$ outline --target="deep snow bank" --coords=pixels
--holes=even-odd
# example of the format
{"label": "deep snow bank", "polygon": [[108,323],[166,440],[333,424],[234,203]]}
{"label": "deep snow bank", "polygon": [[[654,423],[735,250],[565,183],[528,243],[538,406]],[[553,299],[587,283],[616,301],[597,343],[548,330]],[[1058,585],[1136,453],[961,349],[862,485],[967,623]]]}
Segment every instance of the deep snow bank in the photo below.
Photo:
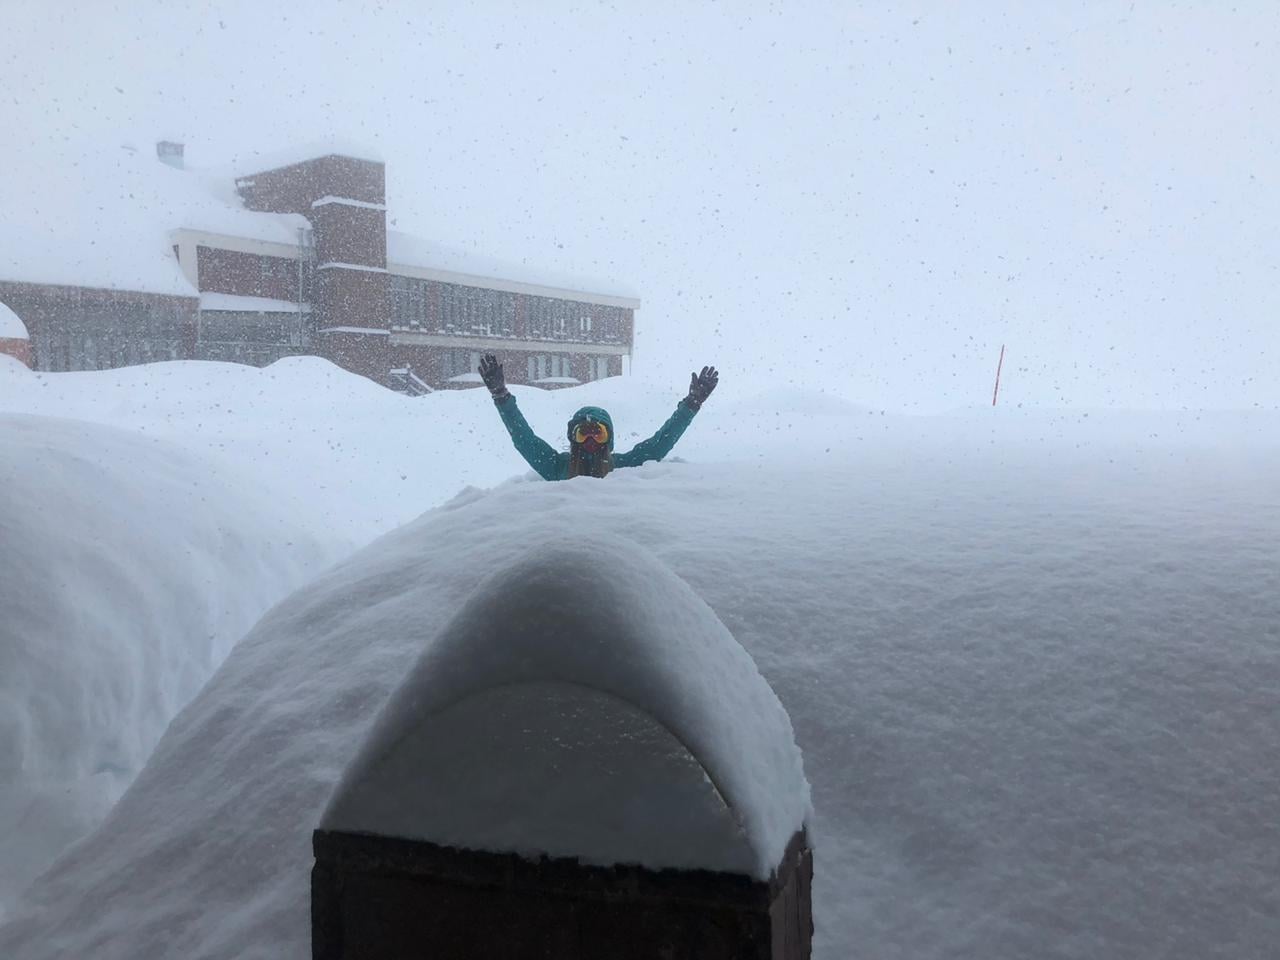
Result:
{"label": "deep snow bank", "polygon": [[[951,441],[850,467],[828,461],[730,466],[663,465],[560,484],[515,482],[489,493],[470,491],[327,574],[266,616],[165,735],[150,763],[104,826],[33,886],[12,923],[0,929],[0,954],[18,960],[92,954],[99,957],[307,957],[309,838],[337,780],[386,698],[465,598],[490,572],[544,542],[590,551],[598,539],[625,538],[651,550],[697,591],[753,656],[791,715],[814,793],[816,956],[829,960],[853,956],[1264,958],[1273,954],[1280,883],[1276,689],[1280,687],[1280,512],[1275,451],[1127,453],[1046,446],[958,457]],[[399,609],[389,629],[368,630],[381,603]]]}
{"label": "deep snow bank", "polygon": [[96,825],[145,761],[172,716],[192,697],[230,648],[267,608],[333,560],[340,544],[316,539],[239,477],[220,475],[215,465],[166,443],[88,423],[0,414],[0,865],[0,908],[72,841]]}
{"label": "deep snow bank", "polygon": [[[419,839],[465,849],[570,857],[592,864],[716,870],[767,879],[810,814],[809,790],[790,720],[749,656],[697,594],[652,555],[624,539],[595,542],[589,553],[570,545],[542,545],[485,580],[427,648],[384,711],[347,771],[321,824],[328,829]],[[389,621],[413,612],[390,598],[369,615]]]}
{"label": "deep snow bank", "polygon": [[[333,532],[363,545],[471,486],[487,488],[526,471],[484,390],[441,391],[422,398],[402,397],[316,357],[290,358],[261,369],[226,363],[184,361],[92,372],[38,374],[0,356],[0,410],[94,421],[163,438],[250,476],[254,485],[273,490],[321,537]],[[1101,458],[1146,452],[1154,456],[1257,446],[1259,438],[1280,436],[1280,418],[1273,413],[1236,414],[1189,411],[1144,414],[1035,412],[1003,407],[937,418],[895,416],[854,406],[832,395],[791,389],[760,390],[740,381],[750,374],[726,371],[724,381],[668,458],[694,462],[785,463],[802,472],[828,471],[832,459],[862,469],[868,460],[887,470],[964,457],[977,447],[990,451],[989,469],[998,474],[1004,450],[1030,452],[1054,459],[1077,449]],[[533,429],[561,449],[566,421],[577,408],[592,403],[611,410],[621,450],[654,434],[687,390],[685,383],[649,382],[628,376],[557,391],[513,388]]]}

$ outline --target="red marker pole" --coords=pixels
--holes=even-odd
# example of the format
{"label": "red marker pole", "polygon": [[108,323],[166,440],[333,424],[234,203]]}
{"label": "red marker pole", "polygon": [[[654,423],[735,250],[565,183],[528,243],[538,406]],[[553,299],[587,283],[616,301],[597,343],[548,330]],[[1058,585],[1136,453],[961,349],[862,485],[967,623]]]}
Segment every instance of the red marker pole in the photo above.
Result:
{"label": "red marker pole", "polygon": [[997,369],[992,405],[995,406],[998,394],[1000,375],[1006,346],[1002,345]]}

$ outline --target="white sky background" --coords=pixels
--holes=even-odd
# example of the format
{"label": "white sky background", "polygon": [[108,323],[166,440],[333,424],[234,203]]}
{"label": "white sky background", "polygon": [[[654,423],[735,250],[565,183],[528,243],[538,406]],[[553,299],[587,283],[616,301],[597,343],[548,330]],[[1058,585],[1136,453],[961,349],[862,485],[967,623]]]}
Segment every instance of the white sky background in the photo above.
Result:
{"label": "white sky background", "polygon": [[875,407],[918,412],[989,403],[999,345],[1008,344],[1001,403],[1031,406],[1280,407],[1280,5],[1273,3],[798,3],[466,4],[219,1],[215,3],[1,1],[0,122],[10,151],[38,150],[51,141],[184,140],[190,166],[229,164],[251,173],[255,155],[331,139],[363,145],[387,161],[394,227],[487,255],[575,275],[641,296],[635,372],[671,378],[678,393],[695,365],[715,362],[735,387],[819,386]]}

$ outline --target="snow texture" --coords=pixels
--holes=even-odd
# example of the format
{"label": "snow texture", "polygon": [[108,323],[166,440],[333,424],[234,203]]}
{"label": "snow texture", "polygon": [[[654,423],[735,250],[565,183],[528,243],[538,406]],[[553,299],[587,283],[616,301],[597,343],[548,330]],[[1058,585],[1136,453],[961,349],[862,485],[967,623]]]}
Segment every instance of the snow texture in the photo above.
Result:
{"label": "snow texture", "polygon": [[[31,887],[0,934],[5,960],[71,956],[307,957],[309,836],[375,717],[425,650],[483,579],[539,545],[567,544],[590,556],[600,542],[625,539],[647,549],[697,592],[753,658],[791,716],[814,796],[816,958],[1033,957],[1271,958],[1280,928],[1280,825],[1277,821],[1280,663],[1280,420],[1265,412],[1035,412],[1004,406],[929,418],[894,417],[813,391],[755,395],[727,376],[666,463],[558,484],[502,480],[524,470],[487,397],[465,390],[402,398],[313,358],[283,361],[265,369],[183,362],[96,373],[39,375],[0,358],[0,407],[115,424],[195,450],[221,474],[238,468],[316,531],[335,531],[359,543],[386,537],[269,613],[170,728],[112,817]],[[571,412],[589,402],[611,410],[621,444],[645,438],[667,417],[685,385],[616,378],[556,392],[514,387],[528,421],[555,445]],[[382,599],[397,598],[406,613],[378,633],[359,629]]]}
{"label": "snow texture", "polygon": [[29,333],[25,325],[15,312],[4,304],[0,302],[0,339],[29,340]]}
{"label": "snow texture", "polygon": [[0,629],[0,864],[0,909],[58,854],[99,822],[142,766],[172,716],[195,694],[230,648],[270,605],[311,577],[336,556],[337,544],[318,540],[239,479],[221,475],[215,466],[190,453],[139,435],[84,423],[5,414],[0,416]]}
{"label": "snow texture", "polygon": [[[330,829],[408,837],[460,848],[577,858],[584,862],[718,870],[767,879],[810,813],[809,792],[789,718],[751,659],[702,600],[652,554],[624,540],[613,540],[584,553],[571,545],[539,547],[482,582],[415,665],[345,775],[322,824]],[[388,597],[359,627],[375,633],[414,611]]]}

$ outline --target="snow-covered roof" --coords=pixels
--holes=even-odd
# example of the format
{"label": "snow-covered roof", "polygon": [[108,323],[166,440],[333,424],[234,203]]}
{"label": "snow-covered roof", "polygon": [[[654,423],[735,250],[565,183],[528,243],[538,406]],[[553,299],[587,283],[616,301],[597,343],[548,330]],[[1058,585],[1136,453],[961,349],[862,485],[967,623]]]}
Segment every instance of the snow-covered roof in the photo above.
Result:
{"label": "snow-covered roof", "polygon": [[447,382],[454,383],[476,384],[482,382],[482,379],[477,372],[469,372],[448,378]]}
{"label": "snow-covered roof", "polygon": [[242,150],[233,157],[230,164],[219,169],[229,180],[269,171],[326,156],[340,156],[380,163],[384,162],[383,158],[367,144],[336,138],[296,144],[283,149],[261,150]]}
{"label": "snow-covered roof", "polygon": [[4,304],[0,302],[0,339],[11,339],[24,340],[29,339],[29,334],[25,325],[15,312]]}
{"label": "snow-covered roof", "polygon": [[270,298],[210,292],[202,292],[200,296],[200,307],[201,311],[256,312],[283,312],[296,313],[303,309],[297,302]]}
{"label": "snow-covered roof", "polygon": [[0,179],[0,280],[119,289],[188,296],[195,293],[173,254],[171,232],[183,227],[296,245],[298,227],[308,226],[301,216],[258,213],[243,209],[231,179],[195,169],[179,170],[158,161],[153,143],[122,146],[115,143],[33,148],[30,141],[7,150],[5,176]]}
{"label": "snow-covered roof", "polygon": [[575,546],[541,547],[483,581],[410,672],[346,772],[321,823],[326,828],[420,839],[460,848],[579,858],[582,862],[716,870],[767,878],[810,813],[809,790],[789,718],[752,660],[702,599],[655,556],[627,541],[597,541],[587,553]]}
{"label": "snow-covered roof", "polygon": [[611,277],[567,273],[527,259],[519,262],[506,261],[472,250],[462,250],[445,246],[420,236],[389,230],[387,234],[387,258],[390,273],[425,277],[451,282],[524,292],[558,298],[605,303],[636,308],[640,305],[634,291]]}

